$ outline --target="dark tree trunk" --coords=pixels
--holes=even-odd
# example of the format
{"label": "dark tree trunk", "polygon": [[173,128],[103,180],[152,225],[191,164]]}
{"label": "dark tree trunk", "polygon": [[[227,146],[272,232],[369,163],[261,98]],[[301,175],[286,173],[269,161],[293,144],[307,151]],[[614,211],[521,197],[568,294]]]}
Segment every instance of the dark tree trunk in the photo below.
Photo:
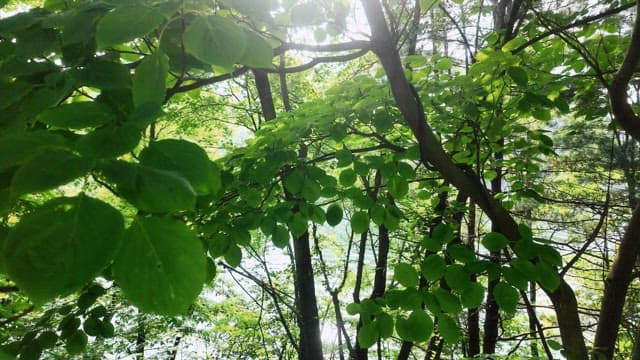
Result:
{"label": "dark tree trunk", "polygon": [[[493,292],[496,286],[499,282],[499,278],[494,279],[490,279],[488,284],[486,305],[485,310],[484,333],[483,340],[483,353],[488,354],[495,354],[498,336],[499,316],[499,308],[496,302]],[[502,191],[502,167],[501,162],[504,155],[500,152],[495,153],[495,159],[498,165],[494,169],[496,173],[496,177],[491,182],[491,191],[494,196],[498,194]],[[490,253],[490,261],[499,267],[501,255],[499,251]],[[492,222],[491,231],[496,232],[500,232],[499,226],[496,222]],[[504,146],[504,139],[499,139],[499,146]]]}
{"label": "dark tree trunk", "polygon": [[607,359],[612,359],[618,332],[618,328],[621,321],[627,290],[632,279],[632,271],[640,251],[640,207],[636,207],[618,249],[617,253],[605,282],[605,289],[602,301],[599,318],[594,344],[594,348],[597,353]]}
{"label": "dark tree trunk", "polygon": [[[468,309],[467,314],[468,348],[468,357],[473,357],[480,354],[480,340],[479,317],[479,308]],[[471,250],[475,252],[475,237],[476,209],[473,200],[469,200],[469,214],[467,230],[468,238],[467,245]],[[473,273],[471,276],[471,281],[476,282],[478,277]]]}

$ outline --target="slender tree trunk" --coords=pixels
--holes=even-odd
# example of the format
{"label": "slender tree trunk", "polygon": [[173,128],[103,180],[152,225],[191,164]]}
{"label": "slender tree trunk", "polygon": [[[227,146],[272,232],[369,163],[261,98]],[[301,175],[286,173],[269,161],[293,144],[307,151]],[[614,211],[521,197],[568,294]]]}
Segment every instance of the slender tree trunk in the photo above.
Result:
{"label": "slender tree trunk", "polygon": [[[480,336],[479,315],[479,311],[478,307],[473,309],[468,309],[467,314],[468,347],[468,357],[473,357],[480,354]],[[468,239],[467,242],[467,246],[475,253],[475,238],[476,208],[473,200],[469,200],[469,210],[467,232]],[[471,282],[477,282],[477,276],[472,273],[471,278]]]}
{"label": "slender tree trunk", "polygon": [[[499,282],[499,278],[489,279],[485,312],[483,344],[483,353],[488,354],[495,354],[498,336],[499,316],[499,308],[494,296],[493,292],[496,286]],[[496,173],[496,177],[491,182],[491,191],[494,196],[502,192],[502,167],[501,163],[504,155],[500,152],[496,152],[495,157],[497,165],[494,169]],[[491,262],[499,266],[501,257],[500,251],[490,253],[490,258]],[[491,231],[496,232],[500,232],[500,228],[496,222],[492,222]],[[504,147],[504,139],[499,139],[499,145]]]}
{"label": "slender tree trunk", "polygon": [[[313,270],[308,231],[293,241],[295,269],[294,281],[297,316],[300,333],[300,337],[298,349],[300,359],[307,360],[322,360],[322,346],[315,288],[315,280]],[[261,70],[253,70],[263,113],[266,122],[272,120],[276,117],[274,103],[269,84],[268,76]],[[306,157],[306,149],[301,145],[299,156]],[[282,88],[283,95],[288,97],[288,92],[286,86]],[[281,83],[286,84],[286,79],[282,79],[285,75],[281,73]],[[293,200],[287,193],[288,200]],[[294,206],[293,212],[298,211]]]}
{"label": "slender tree trunk", "polygon": [[[457,188],[463,190],[471,196],[478,206],[484,210],[491,220],[498,223],[503,234],[514,244],[520,239],[517,223],[504,207],[490,195],[474,173],[470,169],[458,166],[443,149],[439,141],[426,121],[422,104],[415,91],[405,77],[401,61],[387,25],[379,0],[361,0],[372,32],[372,50],[378,57],[384,69],[398,108],[417,141],[420,151],[422,164],[437,168],[445,179]],[[568,356],[573,359],[588,359],[588,353],[582,331],[575,294],[569,285],[561,278],[561,285],[553,292],[547,292],[554,305],[564,347]]]}
{"label": "slender tree trunk", "polygon": [[144,352],[146,340],[146,333],[144,321],[142,314],[138,314],[137,320],[136,339],[135,350],[135,354],[136,360],[144,360]]}
{"label": "slender tree trunk", "polygon": [[536,332],[537,332],[536,323],[535,305],[537,300],[536,297],[536,286],[535,282],[529,282],[529,298],[531,305],[531,310],[532,314],[529,314],[529,330],[531,334],[532,340],[530,343],[531,356],[537,358],[539,355]]}

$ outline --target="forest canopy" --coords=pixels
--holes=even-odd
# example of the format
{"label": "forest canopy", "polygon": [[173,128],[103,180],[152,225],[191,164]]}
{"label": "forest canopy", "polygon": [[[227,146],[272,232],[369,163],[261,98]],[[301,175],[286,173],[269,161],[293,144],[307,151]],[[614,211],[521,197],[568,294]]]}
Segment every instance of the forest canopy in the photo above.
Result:
{"label": "forest canopy", "polygon": [[0,259],[0,359],[112,358],[151,359],[442,359],[640,359],[640,217],[638,187],[640,124],[640,1],[405,0],[56,0],[34,1],[0,0]]}

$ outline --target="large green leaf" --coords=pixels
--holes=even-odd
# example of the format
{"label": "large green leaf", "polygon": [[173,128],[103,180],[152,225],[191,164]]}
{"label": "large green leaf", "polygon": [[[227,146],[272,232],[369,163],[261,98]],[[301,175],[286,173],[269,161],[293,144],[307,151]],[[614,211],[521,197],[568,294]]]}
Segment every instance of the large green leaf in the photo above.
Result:
{"label": "large green leaf", "polygon": [[473,309],[479,307],[482,303],[484,299],[485,291],[484,287],[480,284],[476,282],[472,282],[462,290],[461,293],[461,302],[464,307],[469,309]]}
{"label": "large green leaf", "polygon": [[171,218],[153,217],[137,217],[125,233],[122,245],[114,261],[113,272],[115,279],[125,295],[132,303],[144,311],[171,316],[185,313],[200,292],[206,277],[206,259],[204,249],[196,234],[182,222]]}
{"label": "large green leaf", "polygon": [[445,272],[446,268],[446,263],[444,259],[440,256],[436,254],[431,254],[422,262],[421,266],[421,270],[422,274],[427,281],[434,281],[442,278]]}
{"label": "large green leaf", "polygon": [[456,344],[459,340],[461,335],[460,330],[457,325],[454,319],[447,315],[443,314],[438,316],[438,331],[439,335],[443,337],[449,344]]}
{"label": "large green leaf", "polygon": [[273,50],[270,44],[263,38],[250,30],[244,29],[245,33],[246,45],[243,55],[239,58],[238,63],[254,68],[269,68],[273,67],[272,62],[273,54]]}
{"label": "large green leaf", "polygon": [[121,126],[111,125],[99,128],[81,137],[76,144],[76,149],[84,155],[97,158],[113,158],[127,153],[135,148],[138,144],[142,136],[142,132],[138,126],[130,123]]}
{"label": "large green leaf", "polygon": [[482,245],[486,248],[491,251],[499,251],[508,245],[509,241],[503,234],[495,232],[491,232],[486,234],[481,241]]}
{"label": "large green leaf", "polygon": [[520,297],[518,291],[512,286],[506,283],[501,281],[494,287],[493,292],[494,297],[499,307],[504,311],[509,314],[515,314],[517,304]]}
{"label": "large green leaf", "polygon": [[155,168],[174,172],[179,174],[188,180],[198,195],[204,195],[217,192],[221,186],[220,172],[217,166],[211,162],[205,150],[199,146],[186,140],[169,139],[153,142],[139,154],[139,158],[142,164]]}
{"label": "large green leaf", "polygon": [[246,46],[246,34],[243,28],[237,25],[232,21],[226,18],[215,15],[208,16],[199,16],[188,26],[183,35],[184,46],[189,53],[198,59],[206,63],[226,67],[230,67],[237,62],[243,57]]}
{"label": "large green leaf", "polygon": [[429,315],[422,309],[415,309],[407,319],[400,317],[396,319],[396,329],[398,336],[404,340],[418,342],[422,342],[428,340],[433,331],[433,321]]}
{"label": "large green leaf", "polygon": [[361,349],[366,349],[372,346],[376,342],[379,337],[378,330],[374,321],[369,323],[365,324],[359,329],[357,336],[358,344]]}
{"label": "large green leaf", "polygon": [[38,115],[38,121],[53,127],[68,129],[82,129],[101,126],[106,124],[113,123],[116,119],[116,117],[109,107],[102,103],[91,101],[85,101],[83,102],[76,102],[62,105],[45,111]]}
{"label": "large green leaf", "polygon": [[369,217],[367,213],[362,211],[361,211],[354,213],[351,219],[351,224],[352,230],[356,233],[363,233],[369,230]]}
{"label": "large green leaf", "polygon": [[433,291],[433,294],[436,298],[442,310],[446,313],[453,314],[457,314],[462,310],[460,302],[458,298],[450,292],[441,288],[438,288]]}
{"label": "large green leaf", "polygon": [[470,283],[469,279],[470,275],[468,271],[462,265],[458,264],[452,264],[447,266],[446,271],[444,277],[449,287],[454,289],[461,290],[467,287]]}
{"label": "large green leaf", "polygon": [[78,81],[78,85],[88,86],[103,89],[112,89],[127,88],[131,87],[131,78],[129,69],[124,65],[119,63],[101,60],[93,60],[87,64],[81,69],[72,72],[74,78]]}
{"label": "large green leaf", "polygon": [[16,197],[27,193],[38,192],[52,189],[69,182],[85,174],[92,166],[92,160],[77,155],[67,150],[59,149],[55,149],[38,154],[31,158],[21,167],[16,172],[11,181],[11,195]]}
{"label": "large green leaf", "polygon": [[418,274],[414,267],[409,264],[404,263],[400,263],[395,266],[394,271],[394,278],[402,285],[408,288],[412,288],[417,286],[419,281]]}
{"label": "large green leaf", "polygon": [[160,25],[165,19],[158,10],[150,7],[139,5],[133,5],[131,6],[120,6],[105,15],[98,21],[96,29],[96,39],[98,47],[103,49],[115,45],[131,41],[137,38],[144,36]]}
{"label": "large green leaf", "polygon": [[175,173],[138,164],[129,163],[121,161],[115,161],[103,167],[103,173],[108,180],[116,184],[118,193],[140,210],[153,213],[163,213],[194,209],[196,202],[196,193],[186,179]]}
{"label": "large green leaf", "polygon": [[166,88],[166,79],[169,69],[169,61],[167,56],[161,50],[157,49],[153,54],[145,58],[137,67],[133,79],[132,91],[134,104],[137,108],[143,105],[151,105],[159,107],[164,103]]}
{"label": "large green leaf", "polygon": [[13,166],[23,164],[35,154],[48,149],[64,145],[65,139],[61,136],[49,131],[35,131],[31,132],[22,132],[9,134],[0,138],[0,165],[0,171]]}
{"label": "large green leaf", "polygon": [[343,211],[341,207],[337,204],[332,204],[327,208],[326,215],[326,219],[327,223],[331,226],[335,226],[339,224],[343,219]]}
{"label": "large green leaf", "polygon": [[117,247],[123,230],[123,220],[121,214],[110,206],[98,200],[82,195],[71,198],[55,198],[20,219],[17,225],[10,230],[3,253],[9,277],[37,304],[42,304],[59,295],[65,295],[79,289],[93,278],[110,262]]}

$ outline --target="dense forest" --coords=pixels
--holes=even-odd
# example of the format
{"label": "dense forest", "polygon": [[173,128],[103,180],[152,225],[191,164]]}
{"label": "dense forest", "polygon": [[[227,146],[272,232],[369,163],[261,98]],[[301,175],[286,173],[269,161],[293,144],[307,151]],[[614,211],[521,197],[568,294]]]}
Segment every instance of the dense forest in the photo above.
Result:
{"label": "dense forest", "polygon": [[640,2],[619,0],[0,0],[0,359],[553,359],[640,359],[640,184]]}

